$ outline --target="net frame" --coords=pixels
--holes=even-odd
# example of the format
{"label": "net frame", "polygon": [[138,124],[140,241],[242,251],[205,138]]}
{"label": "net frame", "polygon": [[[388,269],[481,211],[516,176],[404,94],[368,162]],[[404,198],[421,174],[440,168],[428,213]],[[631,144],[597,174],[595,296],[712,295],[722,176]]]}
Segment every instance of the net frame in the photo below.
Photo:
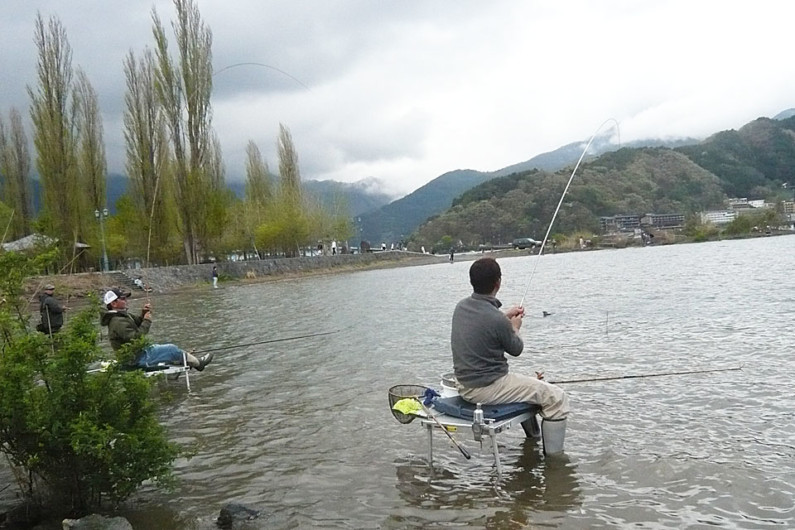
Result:
{"label": "net frame", "polygon": [[421,402],[428,387],[420,385],[407,384],[396,385],[388,389],[389,408],[392,414],[399,423],[404,424],[410,423],[417,417],[412,414],[405,414],[393,408],[396,403],[402,399],[413,398]]}

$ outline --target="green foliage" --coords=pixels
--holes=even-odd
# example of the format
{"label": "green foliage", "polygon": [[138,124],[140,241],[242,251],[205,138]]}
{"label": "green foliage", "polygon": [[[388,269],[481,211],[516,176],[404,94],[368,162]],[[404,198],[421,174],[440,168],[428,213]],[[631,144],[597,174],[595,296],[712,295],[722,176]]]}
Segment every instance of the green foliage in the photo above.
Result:
{"label": "green foliage", "polygon": [[32,499],[48,497],[61,501],[72,513],[82,514],[108,500],[117,503],[129,497],[146,479],[165,484],[170,478],[171,466],[179,451],[177,446],[167,441],[164,429],[158,422],[155,407],[150,396],[150,382],[138,371],[127,372],[113,368],[101,373],[88,373],[87,366],[103,356],[97,342],[96,309],[89,309],[72,316],[67,325],[51,339],[47,335],[28,331],[26,320],[12,310],[24,301],[21,296],[21,280],[40,268],[38,261],[12,253],[0,254],[0,288],[7,302],[0,307],[0,449],[14,465],[23,469],[30,480],[20,486],[24,494]]}
{"label": "green foliage", "polygon": [[683,231],[684,234],[696,242],[702,242],[716,239],[720,233],[719,229],[713,224],[708,222],[706,223],[702,222],[700,216],[696,214],[694,214],[687,217]]}
{"label": "green foliage", "polygon": [[441,237],[434,245],[431,250],[432,253],[445,253],[449,252],[449,249],[454,246],[454,242],[452,236],[446,235]]}
{"label": "green foliage", "polygon": [[725,226],[723,232],[728,235],[733,236],[748,234],[750,233],[754,224],[750,216],[746,215],[740,215]]}
{"label": "green foliage", "polygon": [[746,235],[756,231],[763,231],[770,227],[777,227],[784,222],[782,215],[774,209],[765,209],[741,215],[740,215],[724,227],[724,233],[729,236],[737,236]]}
{"label": "green foliage", "polygon": [[[5,235],[12,235],[8,233],[8,229],[10,229],[12,224],[13,218],[16,212],[9,207],[5,202],[0,202],[0,234]],[[4,242],[8,240],[9,238],[5,238]]]}

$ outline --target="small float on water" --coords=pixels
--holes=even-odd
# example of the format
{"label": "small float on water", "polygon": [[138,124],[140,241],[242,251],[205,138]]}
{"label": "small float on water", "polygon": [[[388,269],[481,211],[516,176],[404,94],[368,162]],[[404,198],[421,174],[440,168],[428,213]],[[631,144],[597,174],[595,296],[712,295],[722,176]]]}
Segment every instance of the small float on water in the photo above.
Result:
{"label": "small float on water", "polygon": [[488,437],[497,473],[501,475],[501,464],[497,437],[520,424],[528,438],[541,439],[545,456],[563,452],[565,436],[565,421],[540,420],[540,407],[529,403],[483,404],[469,402],[460,397],[454,373],[441,375],[441,392],[422,385],[395,385],[388,390],[390,410],[400,424],[407,424],[417,419],[427,433],[430,466],[433,462],[433,432],[437,429],[442,430],[467,460],[471,456],[453,437],[451,433],[471,432],[475,441],[481,443]]}

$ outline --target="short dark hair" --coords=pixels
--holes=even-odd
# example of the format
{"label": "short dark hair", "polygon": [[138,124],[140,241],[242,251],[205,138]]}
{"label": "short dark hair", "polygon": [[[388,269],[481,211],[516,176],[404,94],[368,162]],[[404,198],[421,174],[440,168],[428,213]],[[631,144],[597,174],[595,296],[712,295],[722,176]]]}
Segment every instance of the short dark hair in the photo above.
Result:
{"label": "short dark hair", "polygon": [[482,294],[491,294],[501,277],[501,270],[499,265],[495,259],[490,257],[485,257],[477,260],[472,264],[469,270],[470,281],[475,293]]}

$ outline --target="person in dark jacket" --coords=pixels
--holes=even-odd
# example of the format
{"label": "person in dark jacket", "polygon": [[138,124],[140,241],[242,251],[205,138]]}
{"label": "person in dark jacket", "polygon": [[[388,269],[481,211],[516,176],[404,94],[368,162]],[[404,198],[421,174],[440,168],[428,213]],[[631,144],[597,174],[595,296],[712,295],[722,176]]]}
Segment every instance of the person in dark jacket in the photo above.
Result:
{"label": "person in dark jacket", "polygon": [[[126,344],[148,334],[152,323],[152,313],[150,304],[145,304],[139,316],[127,313],[127,298],[131,293],[116,288],[106,292],[103,298],[107,311],[101,315],[101,325],[108,327],[108,335],[111,346],[116,351]],[[174,344],[152,344],[145,347],[136,357],[133,363],[135,367],[147,369],[161,363],[181,365],[185,362],[194,369],[201,371],[213,360],[212,352],[198,359],[190,353],[185,352]]]}
{"label": "person in dark jacket", "polygon": [[54,294],[55,286],[51,284],[44,285],[43,293],[39,296],[41,321],[36,327],[38,331],[52,335],[60,330],[63,325],[63,313],[67,308],[60,304],[53,295]]}

